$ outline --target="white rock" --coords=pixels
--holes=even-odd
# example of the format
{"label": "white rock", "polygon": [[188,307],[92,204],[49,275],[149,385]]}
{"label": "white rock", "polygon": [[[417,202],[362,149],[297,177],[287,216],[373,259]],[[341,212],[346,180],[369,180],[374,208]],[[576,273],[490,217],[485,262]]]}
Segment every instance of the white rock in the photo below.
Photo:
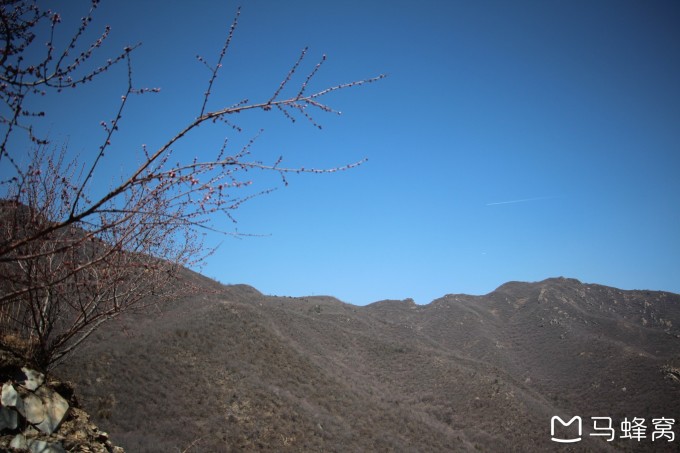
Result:
{"label": "white rock", "polygon": [[0,433],[5,429],[14,430],[18,427],[18,416],[17,412],[13,409],[8,407],[0,407]]}
{"label": "white rock", "polygon": [[42,401],[39,397],[34,394],[27,394],[24,399],[24,411],[23,415],[30,424],[36,425],[43,422],[46,417],[46,411]]}
{"label": "white rock", "polygon": [[34,391],[42,385],[44,382],[45,375],[41,373],[24,367],[22,371],[27,377],[25,381],[21,385],[29,390]]}
{"label": "white rock", "polygon": [[27,445],[25,436],[23,434],[19,434],[14,437],[10,443],[9,447],[16,449],[24,450],[28,448]]}
{"label": "white rock", "polygon": [[2,388],[0,400],[0,404],[3,406],[16,408],[19,412],[23,414],[23,401],[18,393],[11,383],[5,383]]}
{"label": "white rock", "polygon": [[66,453],[66,451],[61,444],[57,443],[52,443],[41,440],[30,439],[26,441],[28,449],[31,453]]}
{"label": "white rock", "polygon": [[51,434],[56,431],[63,420],[69,408],[68,402],[60,395],[56,392],[45,387],[40,387],[35,393],[35,395],[39,396],[43,404],[45,411],[45,416],[43,420],[35,425],[41,431],[47,434]]}

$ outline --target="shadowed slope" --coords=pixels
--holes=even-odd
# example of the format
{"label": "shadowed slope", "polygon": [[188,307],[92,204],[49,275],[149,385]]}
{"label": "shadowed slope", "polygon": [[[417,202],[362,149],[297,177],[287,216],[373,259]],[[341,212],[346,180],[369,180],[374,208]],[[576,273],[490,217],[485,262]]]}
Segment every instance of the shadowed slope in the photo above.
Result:
{"label": "shadowed slope", "polygon": [[[677,417],[680,382],[673,377],[680,364],[680,295],[657,292],[623,291],[566,279],[552,279],[537,283],[509,283],[484,296],[449,295],[423,307],[407,301],[383,301],[364,307],[351,306],[329,297],[288,298],[265,296],[245,285],[221,286],[195,274],[186,275],[207,292],[176,302],[157,315],[120,321],[99,334],[97,339],[58,371],[76,382],[85,406],[91,410],[100,425],[109,429],[114,441],[133,451],[171,451],[197,441],[193,451],[373,451],[378,450],[423,451],[513,450],[536,451],[556,448],[550,440],[550,416],[584,416],[584,440],[573,447],[579,450],[612,450],[612,444],[588,435],[590,416],[612,416],[617,424],[622,417]],[[672,448],[676,445],[618,439],[616,448]]]}

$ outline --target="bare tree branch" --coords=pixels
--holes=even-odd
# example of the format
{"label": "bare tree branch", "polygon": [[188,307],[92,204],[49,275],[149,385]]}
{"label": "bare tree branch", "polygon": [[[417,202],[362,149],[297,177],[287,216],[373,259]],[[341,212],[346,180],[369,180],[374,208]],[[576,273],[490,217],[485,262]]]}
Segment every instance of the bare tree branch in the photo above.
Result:
{"label": "bare tree branch", "polygon": [[[228,132],[242,132],[229,118],[246,111],[278,111],[292,121],[301,116],[319,128],[315,113],[340,113],[325,103],[324,95],[378,81],[384,75],[332,86],[315,91],[310,88],[325,59],[325,55],[293,88],[309,50],[305,48],[271,95],[253,103],[246,99],[235,104],[211,109],[216,100],[212,95],[229,48],[233,44],[241,10],[237,10],[213,67],[202,56],[196,58],[210,70],[198,117],[190,118],[154,151],[142,146],[138,164],[102,195],[93,196],[93,185],[98,169],[105,165],[113,142],[121,131],[121,121],[134,96],[160,90],[135,86],[132,53],[140,45],[128,46],[89,72],[82,69],[84,64],[99,54],[111,31],[108,25],[94,42],[83,42],[99,2],[95,0],[64,48],[56,48],[55,32],[62,22],[58,13],[42,9],[37,0],[19,0],[0,3],[0,101],[0,165],[6,165],[11,176],[0,184],[0,343],[4,342],[3,335],[16,335],[24,341],[24,357],[45,370],[64,359],[104,323],[130,312],[177,297],[188,289],[177,277],[183,266],[197,265],[214,251],[203,244],[200,231],[217,231],[212,219],[218,212],[235,222],[232,213],[249,200],[271,192],[275,188],[253,189],[253,172],[277,173],[287,185],[287,173],[332,173],[360,166],[366,159],[332,168],[286,167],[281,157],[269,164],[251,157],[258,133],[239,149],[230,150],[227,141],[205,160],[171,160],[173,148],[202,125],[228,125]],[[128,72],[120,102],[111,121],[101,123],[104,133],[101,144],[80,159],[68,160],[65,148],[59,149],[35,133],[34,127],[47,113],[29,109],[31,97],[87,84],[115,65],[124,62]],[[28,50],[46,41],[41,57],[30,62]],[[16,146],[23,141],[31,144],[30,159],[24,165],[25,147]]]}

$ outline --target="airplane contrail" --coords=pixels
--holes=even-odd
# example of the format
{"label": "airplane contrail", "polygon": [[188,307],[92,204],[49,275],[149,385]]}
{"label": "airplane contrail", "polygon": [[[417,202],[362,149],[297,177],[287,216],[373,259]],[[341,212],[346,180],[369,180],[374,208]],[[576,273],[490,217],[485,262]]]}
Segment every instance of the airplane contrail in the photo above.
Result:
{"label": "airplane contrail", "polygon": [[549,196],[545,196],[543,197],[537,197],[521,199],[506,201],[487,203],[486,206],[509,204],[520,203],[525,202],[552,199],[556,197]]}

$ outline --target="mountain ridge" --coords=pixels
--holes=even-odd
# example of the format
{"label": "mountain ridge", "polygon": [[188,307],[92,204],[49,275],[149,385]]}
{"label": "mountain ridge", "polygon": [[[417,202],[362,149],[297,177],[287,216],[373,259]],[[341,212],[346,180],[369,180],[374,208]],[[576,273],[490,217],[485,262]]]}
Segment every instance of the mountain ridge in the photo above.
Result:
{"label": "mountain ridge", "polygon": [[[295,297],[268,296],[247,285],[224,286],[187,270],[184,277],[205,290],[165,306],[163,313],[125,318],[98,332],[92,342],[57,371],[75,383],[83,404],[116,443],[131,451],[165,451],[195,444],[198,451],[400,451],[551,450],[558,445],[550,440],[550,417],[610,416],[616,425],[625,417],[679,417],[680,379],[673,378],[680,365],[680,295],[665,292],[624,290],[559,277],[531,283],[509,282],[484,296],[448,295],[421,306],[410,300],[377,302],[358,307],[327,296]],[[678,444],[618,439],[611,443],[587,434],[592,427],[584,426],[584,439],[573,447],[577,451],[675,450]]]}

